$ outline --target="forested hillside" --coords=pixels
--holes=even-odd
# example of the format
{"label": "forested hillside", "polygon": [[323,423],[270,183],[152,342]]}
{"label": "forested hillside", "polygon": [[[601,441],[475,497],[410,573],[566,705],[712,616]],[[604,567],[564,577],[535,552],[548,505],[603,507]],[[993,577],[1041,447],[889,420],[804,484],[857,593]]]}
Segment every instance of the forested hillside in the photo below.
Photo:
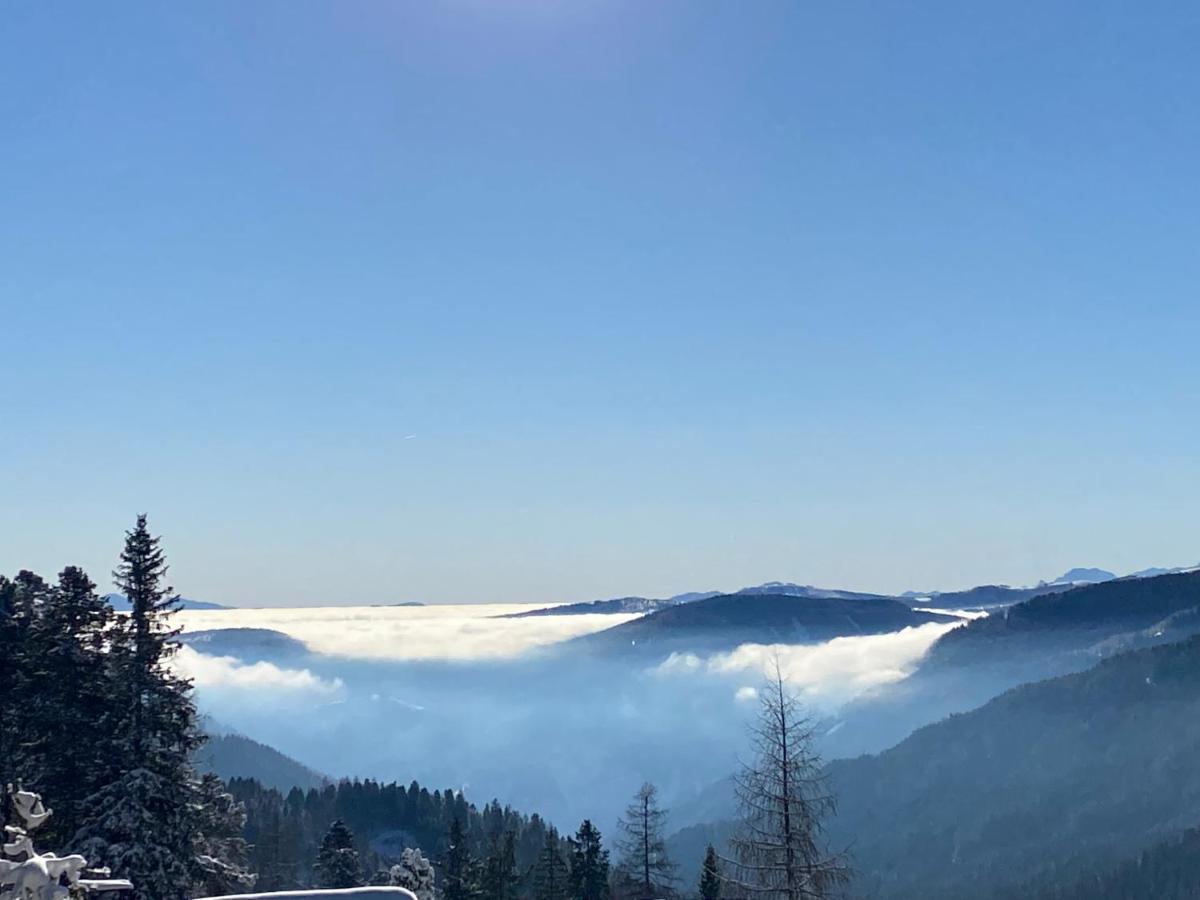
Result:
{"label": "forested hillside", "polygon": [[1200,895],[1200,830],[1189,829],[1180,835],[1158,844],[1108,870],[1090,874],[1066,885],[1057,885],[1053,873],[1027,886],[1021,896],[1035,900],[1141,900],[1146,897],[1155,900],[1193,900]]}
{"label": "forested hillside", "polygon": [[313,885],[313,864],[323,837],[332,822],[342,820],[354,835],[364,882],[397,862],[404,847],[420,848],[428,858],[439,861],[445,858],[450,830],[456,819],[462,827],[468,853],[479,862],[487,859],[503,836],[512,834],[516,876],[531,873],[551,829],[537,814],[526,816],[494,801],[479,810],[454,789],[429,791],[414,782],[407,787],[370,781],[346,781],[304,791],[296,787],[286,793],[265,787],[254,779],[233,778],[229,790],[246,807],[246,836],[251,845],[250,864],[259,874],[261,890],[279,890]]}
{"label": "forested hillside", "polygon": [[914,675],[889,689],[859,699],[841,711],[842,726],[825,744],[830,756],[850,756],[882,750],[902,740],[916,728],[978,707],[1011,687],[1088,669],[1101,659],[1127,651],[1182,640],[1200,631],[1200,571],[1145,578],[1128,578],[1042,595],[977,619],[938,638]]}
{"label": "forested hillside", "polygon": [[1200,742],[1200,637],[1113,657],[1089,671],[1016,688],[978,709],[921,729],[895,747],[876,756],[831,763],[827,771],[840,805],[834,831],[853,846],[863,890],[880,897],[939,896],[1005,896],[1017,881],[1053,874],[1058,883],[1128,856],[1200,822],[1200,771],[1194,763]]}
{"label": "forested hillside", "polygon": [[203,771],[212,772],[226,781],[236,778],[253,779],[268,787],[286,792],[295,787],[305,790],[329,784],[329,779],[273,748],[240,735],[210,733],[203,746],[195,752],[196,766]]}
{"label": "forested hillside", "polygon": [[1024,652],[1082,652],[1095,643],[1115,635],[1148,627],[1182,611],[1200,607],[1200,571],[1145,578],[1121,579],[1038,596],[1007,608],[998,614],[977,620],[941,638],[931,651],[928,666],[961,664],[976,665],[982,662],[1003,663]]}

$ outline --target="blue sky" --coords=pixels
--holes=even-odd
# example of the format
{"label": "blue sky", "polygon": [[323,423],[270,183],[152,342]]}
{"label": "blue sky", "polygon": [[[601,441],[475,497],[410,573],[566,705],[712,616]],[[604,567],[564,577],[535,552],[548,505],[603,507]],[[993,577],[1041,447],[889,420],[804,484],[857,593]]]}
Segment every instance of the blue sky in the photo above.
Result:
{"label": "blue sky", "polygon": [[176,585],[193,597],[258,605],[399,601],[545,601],[725,588],[776,578],[881,591],[1033,581],[1079,564],[1125,569],[1200,561],[1198,459],[1200,159],[1200,12],[1187,3],[870,3],[478,0],[393,2],[6,4],[0,34],[0,396],[7,426],[0,447],[0,572],[81,563],[106,582],[125,526],[142,510],[166,537]]}

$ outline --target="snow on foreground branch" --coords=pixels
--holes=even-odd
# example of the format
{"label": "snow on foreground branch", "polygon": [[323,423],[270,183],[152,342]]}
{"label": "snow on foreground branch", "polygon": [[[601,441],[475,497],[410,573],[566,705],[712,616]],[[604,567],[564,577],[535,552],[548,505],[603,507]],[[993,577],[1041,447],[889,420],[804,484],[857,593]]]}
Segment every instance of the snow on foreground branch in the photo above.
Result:
{"label": "snow on foreground branch", "polygon": [[[41,854],[35,850],[29,833],[42,825],[52,815],[52,810],[46,809],[39,794],[13,788],[10,784],[6,790],[12,807],[24,825],[5,825],[5,840],[2,847],[5,858],[0,858],[0,900],[66,900],[75,889],[93,892],[132,890],[132,884],[124,880],[79,878],[89,864],[83,856],[75,854],[60,857],[51,852]],[[108,875],[107,870],[99,870],[97,874]]]}
{"label": "snow on foreground branch", "polygon": [[217,898],[195,898],[195,900],[417,900],[417,896],[405,888],[386,886],[372,886],[341,889],[320,889],[241,894],[224,896]]}

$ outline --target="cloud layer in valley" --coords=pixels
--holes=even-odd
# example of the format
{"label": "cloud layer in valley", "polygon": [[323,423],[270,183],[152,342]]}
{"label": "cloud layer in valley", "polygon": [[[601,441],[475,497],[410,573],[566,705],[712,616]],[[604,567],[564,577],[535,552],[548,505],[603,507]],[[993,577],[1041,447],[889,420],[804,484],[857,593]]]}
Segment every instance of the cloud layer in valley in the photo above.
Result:
{"label": "cloud layer in valley", "polygon": [[[909,676],[935,641],[962,622],[950,623],[931,623],[884,634],[835,638],[825,643],[812,645],[779,645],[745,644],[730,652],[703,657],[690,653],[674,653],[655,670],[663,676],[702,674],[717,677],[751,678],[756,683],[772,671],[774,660],[778,659],[784,678],[809,702],[825,707],[837,706],[880,686],[898,682]],[[753,699],[752,685],[743,685],[735,694],[738,700]]]}
{"label": "cloud layer in valley", "polygon": [[260,628],[281,632],[303,642],[313,652],[352,659],[375,660],[492,660],[514,658],[529,650],[611,627],[638,617],[634,614],[600,614],[503,618],[497,617],[534,609],[538,606],[482,604],[409,607],[340,607],[289,609],[241,609],[178,612],[176,621],[187,631],[233,628]]}
{"label": "cloud layer in valley", "polygon": [[235,657],[225,656],[213,656],[201,653],[188,646],[181,646],[173,659],[173,665],[179,674],[191,680],[200,691],[234,689],[259,693],[316,695],[328,697],[338,694],[343,687],[340,679],[323,679],[307,669],[284,668],[268,662],[245,663]]}
{"label": "cloud layer in valley", "polygon": [[[630,794],[646,779],[657,784],[682,825],[704,805],[697,798],[736,769],[764,673],[777,653],[786,677],[830,727],[841,703],[881,692],[910,675],[933,642],[955,624],[927,624],[890,634],[841,638],[819,645],[779,647],[750,644],[719,654],[680,653],[658,666],[633,666],[626,655],[529,652],[636,618],[635,614],[496,618],[533,607],[490,605],[188,611],[176,619],[186,630],[268,629],[303,643],[311,652],[252,633],[183,648],[176,659],[181,671],[196,681],[198,705],[213,721],[271,745],[334,777],[366,776],[469,787],[470,797],[494,797],[569,825],[587,815],[612,826]],[[842,727],[836,726],[860,743],[871,741],[870,723]]]}

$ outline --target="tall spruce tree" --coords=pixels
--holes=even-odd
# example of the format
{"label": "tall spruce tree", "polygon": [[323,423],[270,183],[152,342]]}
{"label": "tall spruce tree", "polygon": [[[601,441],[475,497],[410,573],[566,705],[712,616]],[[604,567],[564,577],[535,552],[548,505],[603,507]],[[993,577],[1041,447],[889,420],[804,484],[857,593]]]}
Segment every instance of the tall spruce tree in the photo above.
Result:
{"label": "tall spruce tree", "polygon": [[475,863],[471,856],[462,822],[456,815],[452,821],[447,838],[446,848],[442,863],[442,892],[443,900],[474,900],[478,895]]}
{"label": "tall spruce tree", "polygon": [[159,539],[149,533],[145,515],[139,515],[135,527],[128,531],[114,581],[130,602],[130,613],[118,617],[107,657],[113,673],[118,714],[111,722],[110,739],[98,751],[97,767],[105,785],[88,798],[74,845],[95,864],[109,866],[115,875],[131,879],[139,900],[183,900],[189,894],[194,870],[194,852],[202,826],[198,781],[191,764],[191,754],[202,743],[188,681],[173,673],[168,664],[178,645],[168,617],[179,601],[166,582],[167,566]]}
{"label": "tall spruce tree", "polygon": [[341,819],[333,822],[322,840],[314,868],[317,885],[322,888],[339,889],[357,887],[363,884],[362,868],[358,852],[355,848],[353,834]]}
{"label": "tall spruce tree", "polygon": [[707,848],[704,859],[698,886],[698,894],[701,900],[719,900],[722,890],[720,866],[718,855],[714,847],[710,844]]}
{"label": "tall spruce tree", "polygon": [[574,900],[607,900],[609,893],[609,855],[602,845],[600,832],[590,821],[585,819],[574,837],[570,840],[571,850],[569,877],[571,896]]}
{"label": "tall spruce tree", "polygon": [[741,892],[774,900],[806,900],[836,896],[850,878],[844,857],[829,852],[824,845],[823,820],[835,811],[835,800],[825,787],[811,723],[785,685],[780,664],[776,658],[772,676],[760,691],[761,707],[757,722],[750,728],[755,757],[734,779],[741,812],[741,828],[731,843],[735,852],[734,876],[730,881]]}
{"label": "tall spruce tree", "polygon": [[640,788],[618,823],[620,835],[616,845],[620,853],[619,869],[623,881],[632,882],[635,895],[647,900],[672,892],[676,876],[676,866],[670,861],[666,849],[664,831],[667,813],[658,805],[657,790],[653,784],[645,783]]}
{"label": "tall spruce tree", "polygon": [[135,528],[127,533],[120,564],[113,574],[116,586],[125,594],[130,606],[125,640],[119,648],[127,655],[126,687],[131,704],[127,740],[136,760],[171,766],[177,764],[181,749],[190,752],[201,744],[196,727],[189,682],[176,676],[166,666],[179,647],[175,639],[179,631],[169,620],[169,614],[179,609],[179,597],[166,582],[168,569],[160,538],[150,535],[146,515],[137,516]]}
{"label": "tall spruce tree", "polygon": [[550,826],[545,832],[543,844],[533,868],[532,887],[532,900],[568,900],[568,866],[562,854],[561,839],[556,829]]}

